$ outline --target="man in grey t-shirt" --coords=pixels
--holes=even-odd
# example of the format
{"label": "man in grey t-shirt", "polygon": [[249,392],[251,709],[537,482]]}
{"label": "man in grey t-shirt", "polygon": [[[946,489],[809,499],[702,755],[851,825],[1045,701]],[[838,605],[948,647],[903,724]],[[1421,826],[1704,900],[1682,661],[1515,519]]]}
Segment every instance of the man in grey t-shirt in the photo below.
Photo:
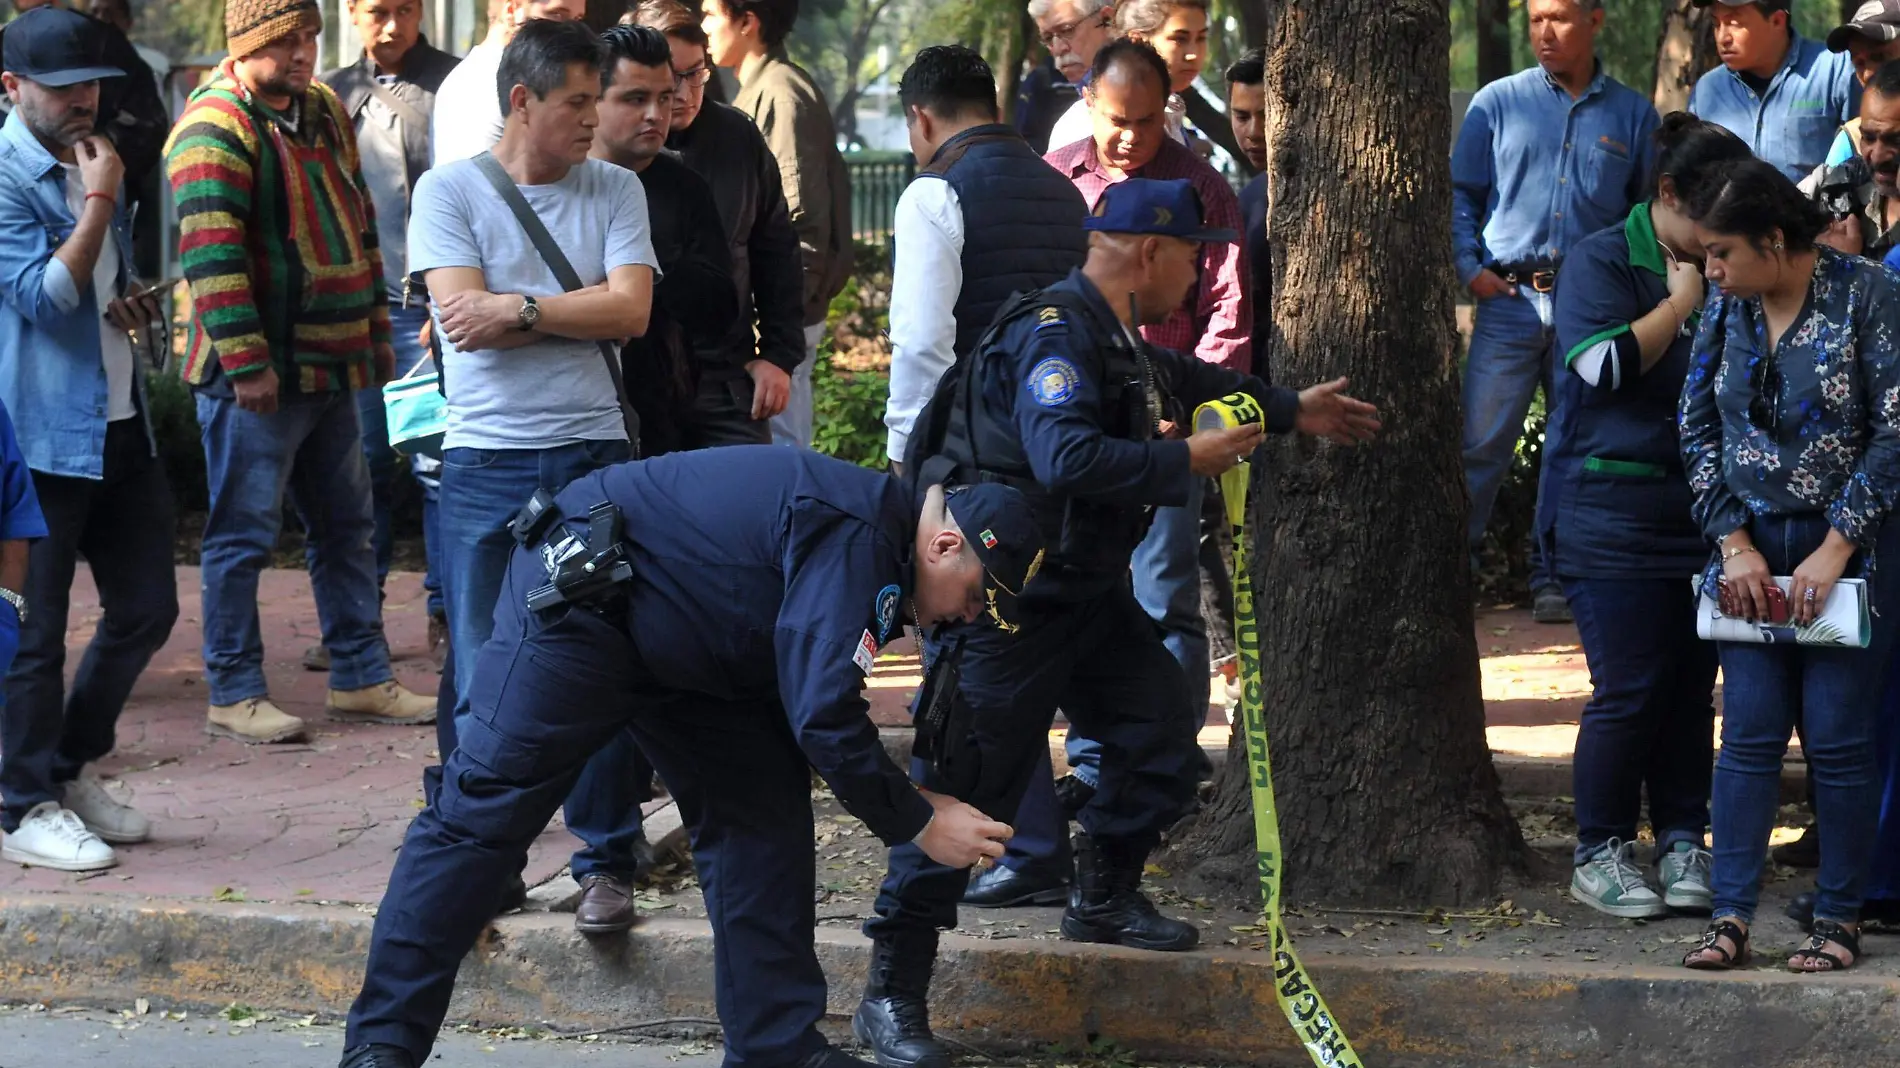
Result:
{"label": "man in grey t-shirt", "polygon": [[[578,22],[533,20],[521,27],[502,53],[497,84],[505,87],[505,128],[493,154],[565,254],[584,288],[566,294],[509,207],[472,158],[438,165],[417,182],[408,232],[410,267],[426,281],[442,346],[448,414],[438,520],[454,674],[466,675],[489,632],[513,542],[506,525],[538,488],[556,492],[578,476],[631,457],[616,390],[598,340],[616,340],[645,333],[657,269],[642,186],[635,174],[587,156],[601,87],[602,46],[593,32]],[[632,922],[631,883],[650,854],[641,833],[635,785],[625,770],[636,752],[624,733],[592,759],[567,801],[566,823],[587,846],[573,858],[572,873],[590,890],[627,898],[625,927]],[[451,732],[441,730],[445,763],[454,744]],[[468,702],[457,699],[454,720],[462,723]]]}

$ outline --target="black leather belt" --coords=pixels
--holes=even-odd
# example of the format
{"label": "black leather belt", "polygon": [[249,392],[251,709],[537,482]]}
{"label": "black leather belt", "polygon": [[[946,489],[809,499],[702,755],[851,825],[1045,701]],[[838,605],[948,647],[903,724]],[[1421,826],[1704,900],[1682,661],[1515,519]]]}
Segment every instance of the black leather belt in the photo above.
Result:
{"label": "black leather belt", "polygon": [[1492,269],[1505,281],[1514,285],[1528,285],[1540,294],[1553,292],[1558,270],[1554,265],[1525,265],[1499,265]]}

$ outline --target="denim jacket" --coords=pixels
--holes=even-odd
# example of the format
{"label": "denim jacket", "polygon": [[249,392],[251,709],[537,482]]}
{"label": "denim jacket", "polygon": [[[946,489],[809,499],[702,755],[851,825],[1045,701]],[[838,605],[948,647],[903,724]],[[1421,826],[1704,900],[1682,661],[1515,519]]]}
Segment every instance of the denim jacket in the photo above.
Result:
{"label": "denim jacket", "polygon": [[[33,135],[16,108],[0,129],[0,399],[16,414],[20,448],[31,470],[62,476],[102,479],[108,407],[107,379],[101,352],[101,316],[93,299],[91,278],[78,279],[53,255],[78,225],[66,201],[64,169]],[[112,223],[120,256],[118,279],[123,288],[129,271],[130,219],[121,202]],[[147,411],[143,371],[134,361],[135,402],[141,413]]]}

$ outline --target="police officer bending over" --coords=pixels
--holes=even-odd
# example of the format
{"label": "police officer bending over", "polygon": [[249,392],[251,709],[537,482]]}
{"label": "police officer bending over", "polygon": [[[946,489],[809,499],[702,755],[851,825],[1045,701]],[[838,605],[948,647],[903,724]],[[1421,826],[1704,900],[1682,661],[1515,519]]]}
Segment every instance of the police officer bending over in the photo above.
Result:
{"label": "police officer bending over", "polygon": [[[1167,318],[1195,284],[1201,242],[1236,240],[1233,231],[1203,229],[1201,205],[1189,181],[1130,179],[1109,186],[1084,225],[1092,232],[1086,264],[1055,285],[1005,307],[982,339],[945,374],[913,433],[904,469],[925,484],[1016,487],[1029,498],[1050,554],[1006,616],[952,628],[927,645],[934,682],[957,672],[970,729],[947,732],[952,752],[925,752],[930,702],[920,712],[921,784],[997,815],[1014,814],[1027,788],[1051,789],[1046,736],[1058,704],[1076,730],[1103,746],[1100,787],[1078,813],[1074,877],[1060,931],[1070,939],[1160,950],[1186,950],[1199,940],[1195,926],[1162,916],[1138,889],[1146,857],[1191,800],[1197,777],[1196,717],[1186,714],[1181,668],[1132,594],[1128,567],[1154,507],[1184,503],[1192,480],[1225,472],[1257,447],[1263,432],[1299,431],[1350,443],[1378,430],[1375,408],[1340,394],[1344,379],[1296,392],[1139,342],[1134,328]],[[949,1056],[930,1032],[925,1001],[939,930],[954,926],[968,873],[909,843],[896,847],[867,933],[876,941],[868,985],[853,1028],[886,1068],[944,1068]],[[1161,439],[1162,421],[1182,426],[1198,403],[1238,391],[1258,400],[1267,425],[1203,431],[1182,440]]]}
{"label": "police officer bending over", "polygon": [[912,492],[892,477],[800,450],[755,446],[676,454],[599,470],[524,508],[493,631],[469,680],[470,711],[437,799],[413,821],[377,917],[365,984],[349,1015],[344,1068],[412,1068],[425,1062],[448,1006],[457,968],[496,909],[499,892],[586,762],[617,730],[629,729],[675,795],[691,829],[695,861],[714,932],[718,1007],[729,1066],[847,1068],[861,1063],[831,1049],[815,1027],[825,1013],[826,985],[813,949],[815,864],[808,767],[821,773],[844,806],[887,844],[904,843],[952,871],[1001,854],[1010,830],[966,804],[913,786],[883,751],[860,690],[878,649],[908,621],[924,625],[976,619],[995,595],[986,584],[1018,592],[1041,560],[1043,543],[1025,497],[999,484]]}

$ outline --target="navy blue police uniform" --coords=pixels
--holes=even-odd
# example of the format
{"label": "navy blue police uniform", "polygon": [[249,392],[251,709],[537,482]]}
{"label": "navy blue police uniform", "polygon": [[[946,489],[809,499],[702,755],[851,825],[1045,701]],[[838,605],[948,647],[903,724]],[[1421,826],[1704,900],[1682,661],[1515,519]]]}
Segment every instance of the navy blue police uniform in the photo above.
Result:
{"label": "navy blue police uniform", "polygon": [[[1066,937],[1181,950],[1195,943],[1194,927],[1159,917],[1137,890],[1145,858],[1193,798],[1199,752],[1176,710],[1183,685],[1178,665],[1131,591],[1130,556],[1147,531],[1153,507],[1184,504],[1193,478],[1187,442],[1157,437],[1157,419],[1174,418],[1179,426],[1199,402],[1242,391],[1259,400],[1273,432],[1292,430],[1298,411],[1297,394],[1179,353],[1143,346],[1123,328],[1106,296],[1078,269],[1063,280],[1005,307],[982,341],[944,375],[914,434],[904,470],[925,482],[1009,484],[1025,492],[1048,545],[1048,557],[1006,616],[943,629],[926,647],[927,657],[960,657],[960,692],[971,721],[961,782],[920,764],[912,770],[922,785],[963,800],[996,819],[1010,818],[1039,770],[1046,788],[1048,731],[1058,705],[1075,729],[1104,746],[1101,787],[1078,814],[1077,878],[1062,928]],[[855,1024],[859,1037],[878,1049],[880,1064],[935,1066],[944,1056],[914,1043],[931,1041],[922,1014],[938,930],[952,928],[969,873],[934,863],[913,844],[895,847],[867,932],[876,942],[869,984]],[[1133,179],[1110,187],[1087,227],[1107,231],[1232,241],[1232,232],[1202,232],[1200,207],[1188,183]],[[1111,900],[1133,926],[1106,921],[1092,908]]]}
{"label": "navy blue police uniform", "polygon": [[[909,843],[922,832],[934,810],[884,752],[861,692],[878,648],[900,631],[900,607],[910,594],[920,499],[893,477],[800,450],[753,446],[675,454],[591,472],[556,495],[541,533],[523,539],[510,563],[492,634],[468,681],[470,709],[436,798],[412,823],[378,914],[364,986],[350,1013],[346,1049],[393,1045],[423,1064],[447,1010],[457,967],[495,911],[498,894],[591,755],[617,733],[628,729],[678,799],[715,936],[717,1001],[729,1066],[792,1066],[830,1051],[815,1026],[825,1013],[825,983],[813,948],[815,869],[809,769],[816,769],[844,806],[886,844]],[[984,534],[977,555],[998,583],[1042,547],[1026,502],[1006,488],[987,487],[949,502],[951,514]],[[551,577],[598,548],[600,523],[617,509],[620,527],[603,538],[620,549],[626,575],[607,596],[543,607]]]}
{"label": "navy blue police uniform", "polygon": [[1668,298],[1666,261],[1646,201],[1633,209],[1624,223],[1587,237],[1568,254],[1554,299],[1554,325],[1560,361],[1539,516],[1542,551],[1563,583],[1582,639],[1594,687],[1579,740],[1576,797],[1579,837],[1575,863],[1582,865],[1613,838],[1631,840],[1636,829],[1645,781],[1661,856],[1681,841],[1699,849],[1709,820],[1710,743],[1717,658],[1714,644],[1696,638],[1695,598],[1684,579],[1705,566],[1709,549],[1692,515],[1693,496],[1683,465],[1677,427],[1677,405],[1691,362],[1698,312],[1682,325],[1662,356],[1646,369],[1632,325]]}

